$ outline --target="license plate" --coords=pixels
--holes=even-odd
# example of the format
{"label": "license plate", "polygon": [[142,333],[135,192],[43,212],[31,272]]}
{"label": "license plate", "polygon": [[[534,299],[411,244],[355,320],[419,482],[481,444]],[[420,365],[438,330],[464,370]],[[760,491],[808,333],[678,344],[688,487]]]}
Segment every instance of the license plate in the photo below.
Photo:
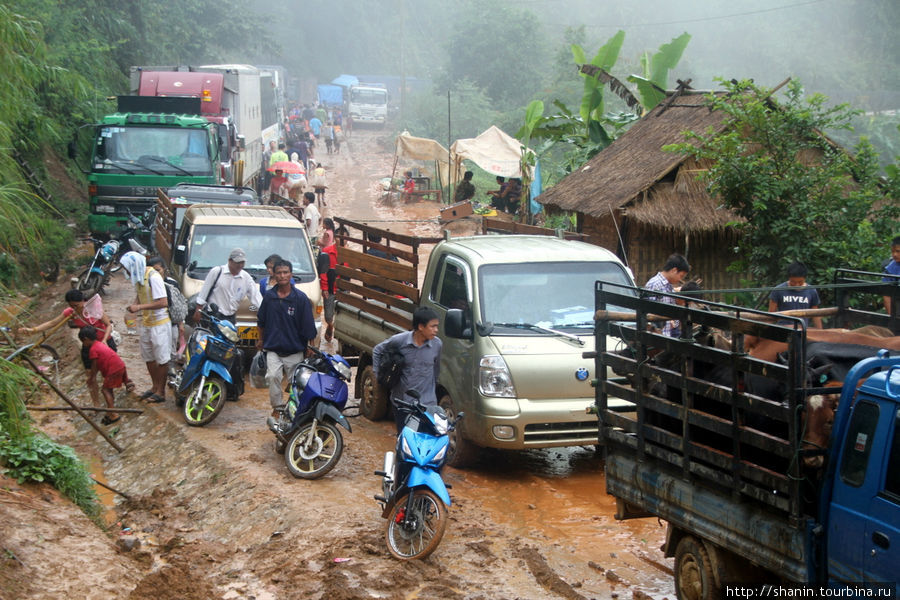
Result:
{"label": "license plate", "polygon": [[258,330],[256,327],[240,327],[239,330],[239,335],[241,339],[248,340],[255,340],[259,339]]}

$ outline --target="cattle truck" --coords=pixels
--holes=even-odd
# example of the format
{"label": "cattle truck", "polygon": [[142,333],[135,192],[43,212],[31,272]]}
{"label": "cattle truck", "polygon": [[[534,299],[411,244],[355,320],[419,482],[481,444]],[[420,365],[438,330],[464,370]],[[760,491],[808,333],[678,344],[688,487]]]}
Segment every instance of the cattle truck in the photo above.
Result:
{"label": "cattle truck", "polygon": [[178,66],[131,66],[131,93],[138,96],[200,98],[200,115],[216,126],[221,151],[217,183],[224,185],[242,185],[253,186],[262,169],[262,149],[260,93],[259,73],[255,68],[243,65],[213,65],[204,67]]}
{"label": "cattle truck", "polygon": [[[676,593],[681,600],[710,600],[727,597],[825,597],[819,585],[849,597],[847,585],[862,598],[897,592],[897,568],[900,563],[900,359],[874,347],[838,344],[827,347],[808,342],[802,319],[785,317],[779,325],[765,313],[727,305],[676,306],[647,297],[648,291],[596,282],[596,332],[596,408],[600,423],[599,443],[604,448],[607,492],[616,498],[616,519],[655,517],[668,522],[664,553],[673,558]],[[854,322],[897,327],[896,317],[852,309],[849,302],[839,301],[837,320],[843,327]],[[744,348],[763,339],[787,348],[778,361],[756,358]],[[660,320],[681,320],[681,337],[675,338],[656,334]],[[624,400],[633,405],[630,412],[610,410],[610,402]],[[840,358],[854,357],[849,372],[840,371]],[[606,366],[625,380],[606,379]],[[835,394],[840,393],[837,411],[832,411]],[[896,345],[896,338],[884,338],[884,344]],[[618,338],[617,344],[607,344],[608,336]]]}
{"label": "cattle truck", "polygon": [[347,100],[349,113],[354,123],[372,123],[383,126],[386,122],[388,110],[388,92],[384,84],[374,83],[361,83],[350,86]]}
{"label": "cattle truck", "polygon": [[[105,116],[94,125],[89,169],[84,169],[88,182],[89,209],[88,226],[93,235],[101,237],[115,233],[126,226],[129,214],[141,214],[155,204],[157,189],[170,187],[180,183],[212,184],[217,182],[220,154],[218,135],[214,124],[199,116],[199,98],[154,98],[134,96],[119,96],[116,113]],[[70,145],[69,157],[75,159],[75,143]]]}

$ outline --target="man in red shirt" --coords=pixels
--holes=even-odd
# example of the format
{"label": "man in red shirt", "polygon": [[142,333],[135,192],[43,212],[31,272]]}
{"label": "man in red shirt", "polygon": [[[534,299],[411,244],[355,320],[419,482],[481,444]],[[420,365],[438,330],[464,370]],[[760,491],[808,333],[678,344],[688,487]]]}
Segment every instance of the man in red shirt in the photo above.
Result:
{"label": "man in red shirt", "polygon": [[[90,378],[93,378],[98,370],[103,376],[101,391],[109,409],[115,409],[113,390],[122,386],[124,382],[128,379],[125,365],[121,358],[114,351],[101,341],[97,340],[98,334],[96,329],[92,325],[80,328],[78,336],[82,343],[83,347],[87,349],[91,364]],[[110,412],[101,420],[104,425],[112,424],[120,419],[120,415],[115,412]]]}

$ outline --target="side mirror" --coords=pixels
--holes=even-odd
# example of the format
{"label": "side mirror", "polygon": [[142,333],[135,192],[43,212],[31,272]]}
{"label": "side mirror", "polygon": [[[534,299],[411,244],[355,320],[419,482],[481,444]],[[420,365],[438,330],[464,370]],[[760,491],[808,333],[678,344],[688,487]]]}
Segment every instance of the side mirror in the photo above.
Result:
{"label": "side mirror", "polygon": [[460,309],[449,309],[444,320],[444,332],[448,337],[458,339],[472,339],[472,331],[470,327],[466,327],[466,313]]}
{"label": "side mirror", "polygon": [[185,260],[186,250],[184,245],[180,245],[175,248],[173,256],[173,263],[180,266],[185,266]]}

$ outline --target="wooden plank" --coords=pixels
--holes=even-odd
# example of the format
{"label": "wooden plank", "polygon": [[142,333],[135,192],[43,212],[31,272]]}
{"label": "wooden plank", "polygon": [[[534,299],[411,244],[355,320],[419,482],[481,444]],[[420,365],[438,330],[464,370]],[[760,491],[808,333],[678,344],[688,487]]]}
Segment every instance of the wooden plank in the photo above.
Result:
{"label": "wooden plank", "polygon": [[355,296],[349,295],[339,290],[336,295],[337,302],[346,304],[366,313],[373,315],[385,321],[399,326],[406,330],[412,329],[412,319],[398,312],[392,311],[387,308],[373,304]]}
{"label": "wooden plank", "polygon": [[338,282],[357,280],[362,282],[368,290],[360,295],[370,296],[369,291],[375,291],[370,288],[380,288],[390,293],[401,295],[418,304],[420,297],[420,291],[416,288],[408,284],[352,269],[338,264],[336,270],[339,277]]}
{"label": "wooden plank", "polygon": [[333,217],[336,223],[365,232],[369,232],[378,234],[384,239],[414,247],[417,247],[422,244],[435,244],[443,241],[443,237],[435,237],[431,238],[412,236],[391,231],[340,217]]}
{"label": "wooden plank", "polygon": [[[530,235],[557,236],[557,231],[553,229],[545,228],[521,223],[483,217],[482,222],[482,234],[487,234],[491,232]],[[567,231],[563,233],[565,239],[570,240],[582,240],[588,236],[580,233]]]}
{"label": "wooden plank", "polygon": [[[412,266],[363,253],[341,246],[337,246],[338,264],[346,264],[351,271],[364,270],[368,273],[396,281],[416,283],[417,279],[416,269]],[[347,277],[354,277],[348,273]]]}
{"label": "wooden plank", "polygon": [[389,308],[396,308],[402,311],[411,313],[416,309],[417,304],[406,298],[401,298],[355,284],[344,279],[338,279],[338,289],[349,295],[353,295],[361,299],[383,303]]}

